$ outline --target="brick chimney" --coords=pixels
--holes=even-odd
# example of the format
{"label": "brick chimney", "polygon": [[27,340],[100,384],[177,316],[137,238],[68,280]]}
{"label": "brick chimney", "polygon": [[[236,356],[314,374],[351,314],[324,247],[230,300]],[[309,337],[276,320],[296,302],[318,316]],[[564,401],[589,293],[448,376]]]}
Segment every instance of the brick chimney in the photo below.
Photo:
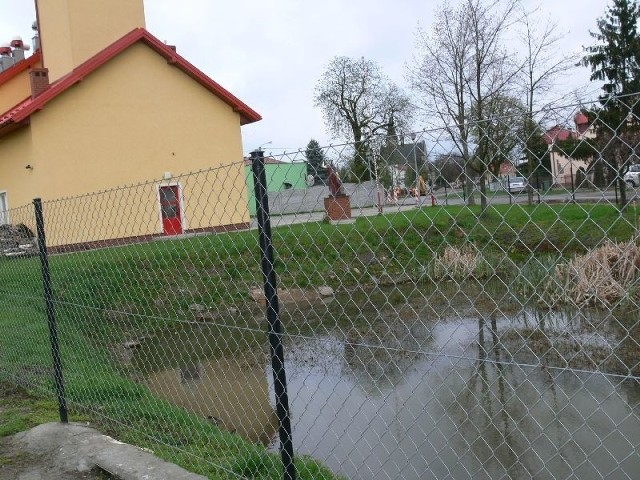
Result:
{"label": "brick chimney", "polygon": [[49,72],[47,68],[34,68],[30,70],[30,79],[32,95],[34,99],[49,88]]}

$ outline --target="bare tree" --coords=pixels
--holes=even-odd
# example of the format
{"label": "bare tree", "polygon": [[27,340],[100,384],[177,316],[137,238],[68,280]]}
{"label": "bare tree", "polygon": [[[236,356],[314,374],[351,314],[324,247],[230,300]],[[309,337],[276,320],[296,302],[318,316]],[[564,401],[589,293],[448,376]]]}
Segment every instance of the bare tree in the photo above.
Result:
{"label": "bare tree", "polygon": [[436,185],[441,187],[446,186],[452,186],[456,184],[464,173],[464,161],[460,155],[456,152],[452,153],[446,154],[441,154],[436,157],[433,163],[433,167],[435,171],[435,181]]}
{"label": "bare tree", "polygon": [[[526,120],[524,126],[525,146],[525,157],[527,161],[529,175],[541,167],[541,161],[534,153],[539,142],[540,129],[539,125],[545,119],[536,117],[536,112],[544,111],[545,107],[546,96],[555,86],[559,77],[570,69],[574,68],[577,60],[576,56],[558,55],[563,35],[558,33],[558,25],[550,19],[544,20],[539,18],[539,8],[532,11],[524,12],[519,21],[520,27],[520,39],[524,47],[523,69],[520,77],[525,96],[526,114]],[[528,195],[529,204],[533,204],[533,192],[530,188]]]}
{"label": "bare tree", "polygon": [[373,157],[370,153],[370,141],[376,134],[387,133],[392,129],[400,129],[411,120],[411,103],[403,91],[386,77],[377,63],[364,58],[356,59],[345,57],[335,57],[318,82],[314,97],[314,105],[322,110],[325,122],[331,133],[346,140],[352,140],[355,144],[355,155],[351,171],[360,180],[372,179],[374,173]]}
{"label": "bare tree", "polygon": [[[476,144],[485,143],[483,152],[487,171],[494,178],[499,175],[501,164],[507,162],[515,163],[516,152],[521,153],[526,126],[525,116],[526,108],[519,98],[507,95],[500,94],[494,95],[485,102],[485,119],[474,123],[471,130],[473,138]],[[473,110],[476,104],[473,104],[471,117],[478,116]]]}
{"label": "bare tree", "polygon": [[[492,108],[488,106],[493,97],[509,95],[515,77],[521,69],[514,61],[515,56],[504,47],[504,35],[514,22],[518,0],[463,0],[456,8],[446,2],[441,6],[431,33],[427,34],[419,29],[416,36],[416,51],[413,64],[407,67],[407,78],[413,89],[424,101],[427,114],[436,120],[439,126],[445,129],[449,137],[464,160],[467,176],[479,176],[482,211],[487,207],[485,175],[488,170],[488,156],[491,152],[491,142],[485,135],[473,140],[472,131],[482,122],[489,120]],[[467,182],[469,204],[474,204],[471,182]]]}

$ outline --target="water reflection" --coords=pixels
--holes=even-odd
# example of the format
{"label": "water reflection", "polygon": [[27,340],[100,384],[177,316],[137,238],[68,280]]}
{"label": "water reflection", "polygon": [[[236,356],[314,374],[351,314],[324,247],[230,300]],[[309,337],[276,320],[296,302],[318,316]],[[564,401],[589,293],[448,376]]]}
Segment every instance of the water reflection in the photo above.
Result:
{"label": "water reflection", "polygon": [[506,475],[510,478],[524,478],[528,476],[528,470],[525,464],[528,445],[523,439],[514,419],[527,417],[521,403],[510,401],[517,397],[508,379],[512,373],[512,365],[503,363],[504,357],[498,330],[498,324],[495,312],[488,317],[478,316],[477,359],[470,373],[469,379],[456,397],[456,400],[448,405],[447,411],[463,435],[456,435],[458,450],[463,451],[468,449],[477,469],[489,474],[500,476]]}
{"label": "water reflection", "polygon": [[370,395],[379,395],[392,388],[404,382],[407,374],[414,365],[423,359],[422,353],[432,341],[431,331],[422,323],[406,323],[397,318],[392,322],[387,321],[370,325],[366,328],[349,330],[344,341],[343,361],[344,360],[343,374],[354,378],[357,385]]}
{"label": "water reflection", "polygon": [[[368,304],[338,298],[330,305],[317,306],[307,315],[299,310],[284,319],[288,333],[298,333],[286,337],[286,360],[295,452],[318,458],[337,473],[353,479],[474,479],[515,478],[558,479],[635,478],[640,470],[640,384],[606,375],[627,331],[620,326],[623,320],[579,311],[513,310],[503,307],[483,310],[475,305],[476,294],[465,292],[466,303],[443,298],[443,309],[425,308],[422,292],[395,294],[411,308],[388,304],[391,294],[378,299],[371,293]],[[277,424],[272,405],[273,389],[269,363],[262,353],[267,343],[264,335],[211,326],[211,333],[196,329],[160,338],[155,346],[142,348],[136,364],[145,372],[151,390],[166,399],[218,422],[225,428],[266,444],[275,435]],[[579,373],[566,369],[578,367],[601,372]],[[178,356],[167,357],[165,351],[177,352],[175,345],[181,346]]]}
{"label": "water reflection", "polygon": [[[599,373],[574,373],[540,361],[538,367],[519,367],[502,341],[504,332],[526,321],[548,333],[553,326],[570,323],[575,315],[555,318],[550,314],[506,320],[495,312],[473,318],[454,318],[411,332],[415,343],[408,349],[401,331],[412,331],[407,325],[384,336],[374,324],[368,332],[348,332],[344,337],[320,335],[312,339],[297,339],[291,346],[288,365],[296,451],[322,459],[333,470],[352,479],[425,478],[469,479],[522,478],[552,479],[563,478],[632,478],[640,469],[640,458],[635,453],[640,444],[640,421],[637,410],[640,388],[637,382],[623,382]],[[309,358],[322,369],[309,368],[303,360]]]}
{"label": "water reflection", "polygon": [[172,369],[164,370],[150,375],[147,380],[148,387],[156,395],[184,408],[189,411],[205,417],[229,431],[234,432],[253,442],[259,442],[265,445],[270,444],[277,431],[277,416],[271,404],[269,386],[264,368],[241,365],[237,359],[221,359],[200,361]]}
{"label": "water reflection", "polygon": [[185,385],[192,382],[197,383],[201,381],[202,377],[202,363],[198,362],[190,365],[186,365],[180,368],[180,374],[181,384]]}

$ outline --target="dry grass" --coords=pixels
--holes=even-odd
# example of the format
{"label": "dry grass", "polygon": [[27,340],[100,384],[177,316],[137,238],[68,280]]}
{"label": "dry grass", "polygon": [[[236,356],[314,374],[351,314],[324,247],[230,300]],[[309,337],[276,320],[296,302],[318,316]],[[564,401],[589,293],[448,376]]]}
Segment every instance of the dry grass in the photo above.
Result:
{"label": "dry grass", "polygon": [[556,267],[556,274],[563,287],[562,292],[565,299],[581,307],[590,305],[599,306],[610,306],[628,294],[640,267],[640,248],[635,242],[617,243],[609,241],[600,247],[586,254],[576,257],[568,263],[560,264]]}
{"label": "dry grass", "polygon": [[461,247],[447,246],[444,250],[443,254],[438,256],[434,259],[433,274],[435,278],[447,277],[454,279],[463,279],[474,276],[481,260],[481,255],[477,248],[472,244],[468,244]]}

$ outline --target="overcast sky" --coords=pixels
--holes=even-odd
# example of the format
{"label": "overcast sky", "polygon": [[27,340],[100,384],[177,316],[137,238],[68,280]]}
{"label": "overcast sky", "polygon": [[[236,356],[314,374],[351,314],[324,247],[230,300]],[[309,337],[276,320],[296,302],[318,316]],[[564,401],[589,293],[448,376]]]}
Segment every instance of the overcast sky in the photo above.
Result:
{"label": "overcast sky", "polygon": [[[364,57],[379,63],[387,75],[404,87],[404,67],[414,52],[414,34],[418,24],[428,29],[440,0],[333,0],[313,1],[287,0],[145,0],[147,29],[161,40],[177,46],[179,53],[262,115],[263,121],[243,127],[244,153],[268,142],[264,149],[275,154],[305,147],[310,138],[317,138],[323,145],[332,141],[323,124],[320,111],[313,107],[313,95],[316,82],[334,56]],[[579,52],[582,46],[593,43],[587,32],[596,28],[596,19],[604,14],[607,0],[522,0],[530,8],[540,5],[542,16],[552,16],[565,37],[562,48],[565,53]],[[31,24],[36,17],[32,0],[0,0],[0,42],[9,41],[14,35],[21,35],[25,40],[32,37]],[[588,85],[589,70],[582,67],[566,79],[564,89]]]}

